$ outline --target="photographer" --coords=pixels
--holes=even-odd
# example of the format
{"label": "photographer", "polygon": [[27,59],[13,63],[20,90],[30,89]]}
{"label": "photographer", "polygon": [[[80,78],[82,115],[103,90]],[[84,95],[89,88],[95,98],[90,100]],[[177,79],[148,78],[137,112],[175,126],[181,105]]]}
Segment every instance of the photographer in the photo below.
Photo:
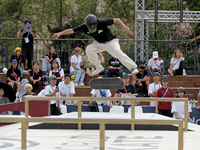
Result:
{"label": "photographer", "polygon": [[22,53],[24,57],[25,60],[24,67],[26,63],[26,58],[27,60],[27,65],[28,69],[32,69],[33,52],[33,40],[36,36],[35,32],[31,27],[31,21],[27,20],[25,22],[25,28],[22,30],[21,31],[19,35],[19,37],[22,37],[22,44],[21,49],[22,47]]}

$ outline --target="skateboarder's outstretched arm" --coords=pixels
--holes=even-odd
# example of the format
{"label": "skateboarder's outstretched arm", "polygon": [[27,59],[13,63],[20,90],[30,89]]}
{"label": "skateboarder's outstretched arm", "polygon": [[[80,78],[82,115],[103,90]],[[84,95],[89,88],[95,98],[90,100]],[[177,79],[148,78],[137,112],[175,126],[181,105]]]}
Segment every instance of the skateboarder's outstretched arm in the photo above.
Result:
{"label": "skateboarder's outstretched arm", "polygon": [[116,23],[120,25],[121,25],[124,30],[125,31],[130,34],[132,35],[134,33],[128,28],[130,27],[128,27],[118,18],[113,18],[115,24]]}
{"label": "skateboarder's outstretched arm", "polygon": [[67,29],[61,32],[57,33],[56,33],[52,36],[54,39],[58,39],[61,35],[70,34],[74,33],[73,29]]}

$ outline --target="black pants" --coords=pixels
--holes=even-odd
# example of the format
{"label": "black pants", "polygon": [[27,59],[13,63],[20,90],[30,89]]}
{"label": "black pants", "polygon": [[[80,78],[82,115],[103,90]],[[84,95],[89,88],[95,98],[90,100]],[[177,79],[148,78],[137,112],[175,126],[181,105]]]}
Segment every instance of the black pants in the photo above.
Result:
{"label": "black pants", "polygon": [[183,60],[182,62],[181,60],[179,68],[174,71],[173,74],[176,75],[183,75],[183,68],[185,68],[185,64]]}
{"label": "black pants", "polygon": [[27,65],[28,69],[32,69],[32,65],[33,55],[33,48],[22,48],[22,53],[24,57],[25,63],[24,64],[24,68],[26,64],[26,58],[27,60]]}
{"label": "black pants", "polygon": [[51,115],[61,115],[62,114],[59,108],[55,106],[57,105],[55,104],[51,104]]}
{"label": "black pants", "polygon": [[159,114],[170,117],[174,116],[173,115],[171,112],[171,110],[160,110],[159,108]]}

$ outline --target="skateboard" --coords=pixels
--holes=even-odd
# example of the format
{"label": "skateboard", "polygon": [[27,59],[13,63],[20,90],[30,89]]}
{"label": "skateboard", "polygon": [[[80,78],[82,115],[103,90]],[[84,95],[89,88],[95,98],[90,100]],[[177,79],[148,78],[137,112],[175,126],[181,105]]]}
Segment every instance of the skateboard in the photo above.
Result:
{"label": "skateboard", "polygon": [[98,79],[94,79],[90,80],[89,84],[92,89],[123,89],[124,87],[124,83],[122,79],[120,78],[96,78]]}

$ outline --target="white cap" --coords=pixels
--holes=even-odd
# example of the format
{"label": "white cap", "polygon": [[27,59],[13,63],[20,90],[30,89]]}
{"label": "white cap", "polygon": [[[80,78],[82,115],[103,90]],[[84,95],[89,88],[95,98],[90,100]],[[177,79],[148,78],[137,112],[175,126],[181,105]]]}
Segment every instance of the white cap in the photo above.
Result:
{"label": "white cap", "polygon": [[158,53],[159,52],[155,51],[153,53],[153,58],[158,58]]}

